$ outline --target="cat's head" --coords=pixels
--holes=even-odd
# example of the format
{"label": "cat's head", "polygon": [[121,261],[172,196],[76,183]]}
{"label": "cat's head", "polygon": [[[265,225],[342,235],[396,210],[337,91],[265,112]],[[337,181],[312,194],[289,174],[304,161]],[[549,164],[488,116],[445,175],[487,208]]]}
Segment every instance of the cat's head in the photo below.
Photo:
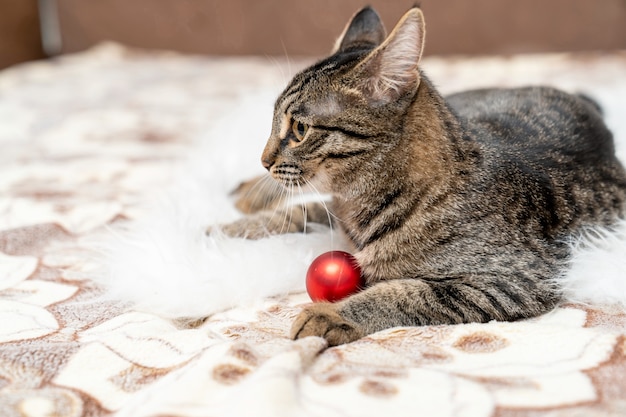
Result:
{"label": "cat's head", "polygon": [[333,192],[341,182],[350,181],[351,175],[368,168],[368,164],[394,145],[402,128],[403,118],[416,93],[421,78],[418,65],[423,49],[425,29],[423,16],[420,8],[413,8],[406,13],[388,36],[378,15],[373,9],[366,7],[354,15],[337,41],[329,57],[298,73],[276,101],[271,135],[262,156],[262,163],[276,180],[286,186],[312,184],[321,192]]}

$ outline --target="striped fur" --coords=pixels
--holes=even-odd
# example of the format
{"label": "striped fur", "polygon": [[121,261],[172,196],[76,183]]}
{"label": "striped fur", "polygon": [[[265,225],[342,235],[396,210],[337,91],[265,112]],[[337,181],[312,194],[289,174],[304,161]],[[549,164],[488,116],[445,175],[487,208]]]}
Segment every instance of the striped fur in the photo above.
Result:
{"label": "striped fur", "polygon": [[354,16],[330,57],[297,74],[276,102],[272,132],[261,159],[272,178],[288,188],[308,186],[333,195],[330,218],[322,207],[309,206],[307,210],[278,208],[284,199],[272,188],[262,199],[271,202],[273,210],[248,209],[253,215],[225,229],[230,235],[251,237],[304,230],[312,222],[334,223],[349,238],[368,285],[365,290],[338,303],[306,306],[293,325],[292,337],[323,336],[334,346],[389,327],[523,319],[547,312],[560,301],[560,292],[552,280],[566,268],[569,254],[565,239],[588,225],[609,225],[624,214],[626,174],[614,155],[612,138],[594,102],[545,87],[480,90],[442,98],[417,66],[422,52],[425,29],[422,13],[417,7],[406,13],[388,37],[375,11],[367,7]]}

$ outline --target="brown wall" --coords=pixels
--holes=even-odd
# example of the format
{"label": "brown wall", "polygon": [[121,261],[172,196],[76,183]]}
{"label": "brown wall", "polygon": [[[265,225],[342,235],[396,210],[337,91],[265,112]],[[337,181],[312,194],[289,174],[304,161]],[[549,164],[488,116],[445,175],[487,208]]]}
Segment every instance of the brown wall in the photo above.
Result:
{"label": "brown wall", "polygon": [[[378,10],[389,30],[413,2],[408,0],[139,0],[57,0],[63,43],[62,53],[83,50],[103,40],[112,40],[139,47],[177,50],[192,53],[233,55],[322,55],[327,52],[349,17],[364,4],[371,4]],[[626,49],[626,0],[421,0],[426,17],[428,30],[427,54],[487,54],[500,53]],[[42,57],[36,0],[0,0],[0,68],[13,63]]]}
{"label": "brown wall", "polygon": [[[321,55],[327,51],[349,17],[364,4],[370,4],[377,8],[389,30],[413,2],[390,0],[133,0],[58,0],[66,52],[81,50],[100,40],[110,39],[141,47],[174,49],[188,52],[218,54]],[[622,49],[626,48],[626,0],[421,0],[428,27],[427,53],[432,54],[474,54]]]}
{"label": "brown wall", "polygon": [[44,54],[42,49],[39,28],[39,23],[36,0],[0,0],[0,69],[10,65],[25,61],[42,58]]}

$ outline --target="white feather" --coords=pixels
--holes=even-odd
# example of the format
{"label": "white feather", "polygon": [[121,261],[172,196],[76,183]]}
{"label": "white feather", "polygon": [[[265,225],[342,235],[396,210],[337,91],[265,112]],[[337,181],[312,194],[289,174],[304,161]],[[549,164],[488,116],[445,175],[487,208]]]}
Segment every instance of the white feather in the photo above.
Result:
{"label": "white feather", "polygon": [[217,233],[207,237],[204,232],[207,226],[229,222],[241,216],[234,207],[229,194],[239,183],[263,172],[258,157],[269,131],[272,109],[271,104],[276,92],[250,97],[192,148],[189,158],[181,164],[182,171],[173,185],[149,202],[145,214],[122,229],[115,230],[106,245],[108,269],[104,281],[109,290],[107,296],[131,303],[134,308],[169,317],[202,317],[237,305],[249,305],[270,296],[304,290],[306,269],[315,256],[328,250],[342,247],[341,239],[326,229],[317,233],[281,235],[255,241],[230,238]]}
{"label": "white feather", "polygon": [[[582,234],[571,242],[572,250],[572,256],[569,269],[558,280],[564,291],[565,296],[568,301],[595,305],[616,304],[626,308],[626,220],[622,220],[609,230],[601,228],[591,229]],[[600,103],[605,115],[605,121],[613,133],[616,147],[616,153],[624,165],[626,158],[626,120],[623,113],[626,108],[626,82],[617,82],[613,85],[595,87],[589,91],[590,95]]]}
{"label": "white feather", "polygon": [[622,220],[611,229],[597,228],[588,230],[579,237],[571,242],[572,252],[570,267],[559,281],[561,286],[568,301],[595,305],[610,304],[621,304],[626,307],[626,221]]}

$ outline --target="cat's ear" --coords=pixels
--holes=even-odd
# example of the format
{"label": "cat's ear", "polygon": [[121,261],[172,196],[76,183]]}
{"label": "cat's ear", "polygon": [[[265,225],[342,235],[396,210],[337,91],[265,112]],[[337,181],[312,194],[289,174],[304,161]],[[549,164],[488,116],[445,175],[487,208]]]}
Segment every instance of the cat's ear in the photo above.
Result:
{"label": "cat's ear", "polygon": [[424,48],[425,28],[424,18],[421,10],[416,7],[408,11],[400,20],[386,40],[366,57],[354,70],[358,70],[359,87],[371,102],[386,103],[395,100],[406,92],[417,87],[420,81],[418,66]]}
{"label": "cat's ear", "polygon": [[367,6],[355,14],[348,23],[340,36],[337,40],[331,52],[331,55],[341,51],[344,51],[350,48],[362,46],[366,47],[369,46],[373,48],[381,44],[386,36],[386,31],[382,22],[376,11],[372,7]]}

